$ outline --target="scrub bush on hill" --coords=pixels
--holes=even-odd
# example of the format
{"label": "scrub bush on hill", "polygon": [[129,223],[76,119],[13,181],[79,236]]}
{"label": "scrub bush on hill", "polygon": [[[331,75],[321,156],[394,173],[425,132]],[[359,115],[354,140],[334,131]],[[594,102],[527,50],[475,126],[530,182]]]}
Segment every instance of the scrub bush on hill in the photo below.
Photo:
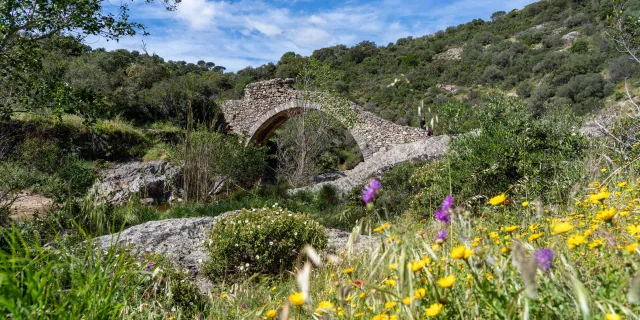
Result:
{"label": "scrub bush on hill", "polygon": [[206,244],[210,258],[205,264],[203,271],[212,280],[218,282],[222,279],[238,278],[255,274],[276,274],[291,269],[306,243],[317,249],[323,249],[327,244],[327,233],[321,225],[304,214],[292,212],[275,206],[271,208],[245,210],[216,221],[210,233],[209,238]]}

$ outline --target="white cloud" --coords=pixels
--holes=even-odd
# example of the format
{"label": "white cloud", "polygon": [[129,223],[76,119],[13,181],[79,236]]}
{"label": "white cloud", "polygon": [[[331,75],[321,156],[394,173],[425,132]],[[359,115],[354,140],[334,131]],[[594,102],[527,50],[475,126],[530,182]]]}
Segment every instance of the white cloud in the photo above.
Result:
{"label": "white cloud", "polygon": [[452,25],[467,22],[475,18],[488,18],[492,12],[520,8],[536,0],[459,0],[443,3],[438,0],[408,1],[394,0],[356,0],[346,1],[337,6],[326,9],[317,9],[317,5],[310,1],[250,0],[231,1],[183,0],[175,12],[168,12],[158,5],[146,5],[136,0],[131,7],[131,20],[143,22],[152,36],[121,39],[119,43],[93,39],[88,44],[109,49],[124,48],[132,50],[141,50],[143,40],[149,52],[158,54],[167,60],[182,60],[193,62],[200,60],[211,61],[226,67],[228,71],[235,71],[250,65],[257,66],[270,61],[277,62],[284,52],[291,51],[307,55],[320,48],[338,44],[354,45],[364,40],[371,40],[382,46],[408,36],[423,36]]}

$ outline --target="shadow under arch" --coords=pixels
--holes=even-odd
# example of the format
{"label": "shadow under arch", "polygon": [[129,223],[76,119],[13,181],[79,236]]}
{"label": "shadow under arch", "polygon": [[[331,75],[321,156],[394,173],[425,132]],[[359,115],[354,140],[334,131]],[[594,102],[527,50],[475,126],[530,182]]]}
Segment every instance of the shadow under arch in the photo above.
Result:
{"label": "shadow under arch", "polygon": [[[302,113],[305,109],[296,102],[298,101],[291,101],[272,109],[268,112],[260,117],[258,121],[253,125],[249,131],[249,138],[247,143],[256,143],[265,146],[272,135],[284,122],[293,117]],[[364,161],[370,153],[365,139],[358,134],[353,130],[358,126],[358,122],[351,128],[343,127],[356,142]],[[331,114],[324,111],[318,104],[308,103],[307,108],[321,112],[327,115],[332,116]],[[341,124],[343,123],[338,119]]]}

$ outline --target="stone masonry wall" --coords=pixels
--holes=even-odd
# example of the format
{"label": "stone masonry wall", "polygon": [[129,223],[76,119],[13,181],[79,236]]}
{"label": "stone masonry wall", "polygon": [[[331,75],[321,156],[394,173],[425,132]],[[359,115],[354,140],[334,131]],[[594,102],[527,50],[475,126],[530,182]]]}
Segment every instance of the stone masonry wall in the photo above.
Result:
{"label": "stone masonry wall", "polygon": [[[282,111],[293,110],[301,105],[297,103],[301,98],[304,92],[295,90],[292,86],[294,79],[275,79],[249,84],[245,89],[245,100],[229,100],[222,104],[222,110],[229,127],[232,132],[250,137],[256,133],[251,131],[261,130],[261,125],[277,114],[281,116]],[[353,103],[352,108],[358,110],[358,119],[350,131],[359,146],[365,160],[375,153],[381,151],[385,151],[394,145],[422,140],[428,137],[426,131],[415,127],[400,126],[378,117],[371,113],[364,111],[358,106]],[[308,105],[313,108],[320,108],[313,105]]]}

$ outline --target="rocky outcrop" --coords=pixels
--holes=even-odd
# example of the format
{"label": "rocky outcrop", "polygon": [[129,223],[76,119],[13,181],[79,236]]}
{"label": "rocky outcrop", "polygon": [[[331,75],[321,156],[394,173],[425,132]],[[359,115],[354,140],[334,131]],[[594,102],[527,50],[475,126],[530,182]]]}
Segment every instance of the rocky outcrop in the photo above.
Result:
{"label": "rocky outcrop", "polygon": [[92,187],[92,193],[101,200],[116,204],[120,204],[128,201],[134,196],[138,197],[142,202],[149,204],[159,204],[174,200],[181,194],[180,190],[177,184],[181,170],[178,166],[173,165],[165,161],[153,161],[151,162],[131,162],[118,164],[111,168],[101,171],[99,181]]}
{"label": "rocky outcrop", "polygon": [[574,41],[579,38],[580,34],[578,31],[572,31],[562,36],[561,38],[566,46],[572,45]]}
{"label": "rocky outcrop", "polygon": [[325,182],[306,187],[289,190],[293,194],[301,190],[314,191],[319,190],[323,185],[328,184],[335,186],[342,193],[347,193],[354,189],[367,183],[370,178],[379,178],[385,172],[402,162],[413,161],[438,160],[448,149],[450,140],[449,136],[444,135],[442,136],[437,136],[427,139],[405,144],[399,144],[389,148],[388,150],[378,152],[374,154],[368,159],[358,165],[353,169],[345,172],[346,176],[337,180]]}
{"label": "rocky outcrop", "polygon": [[[222,219],[239,211],[231,211],[216,217],[169,219],[149,222],[126,229],[119,234],[115,234],[98,237],[93,240],[94,245],[104,251],[108,250],[113,245],[130,249],[133,254],[151,253],[163,255],[168,259],[189,270],[194,274],[197,286],[205,293],[212,286],[199,272],[203,264],[208,258],[205,245],[209,230],[217,219]],[[344,250],[347,245],[350,233],[341,230],[327,229],[329,236],[327,252],[338,253]],[[352,252],[358,253],[372,248],[379,243],[379,238],[363,235],[352,245]]]}

